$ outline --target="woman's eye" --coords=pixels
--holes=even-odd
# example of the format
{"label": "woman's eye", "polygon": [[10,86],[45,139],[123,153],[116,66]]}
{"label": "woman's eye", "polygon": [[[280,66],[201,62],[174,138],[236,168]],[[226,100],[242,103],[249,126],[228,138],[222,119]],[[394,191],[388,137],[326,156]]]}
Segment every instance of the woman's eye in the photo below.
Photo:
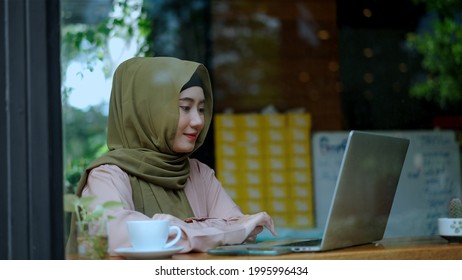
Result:
{"label": "woman's eye", "polygon": [[206,112],[205,111],[205,108],[199,108],[199,112],[202,113]]}
{"label": "woman's eye", "polygon": [[190,107],[188,106],[179,106],[181,110],[182,109],[183,111],[187,111],[186,112],[190,110]]}

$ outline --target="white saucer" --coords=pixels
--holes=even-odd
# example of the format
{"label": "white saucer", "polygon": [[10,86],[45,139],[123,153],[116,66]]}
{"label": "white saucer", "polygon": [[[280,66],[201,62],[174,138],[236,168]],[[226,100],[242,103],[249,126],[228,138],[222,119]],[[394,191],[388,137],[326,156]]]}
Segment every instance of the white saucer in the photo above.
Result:
{"label": "white saucer", "polygon": [[132,259],[159,259],[171,257],[174,254],[182,250],[183,248],[184,247],[175,246],[164,249],[158,250],[152,250],[136,249],[132,247],[126,248],[119,248],[115,249],[115,252],[120,255],[127,258]]}

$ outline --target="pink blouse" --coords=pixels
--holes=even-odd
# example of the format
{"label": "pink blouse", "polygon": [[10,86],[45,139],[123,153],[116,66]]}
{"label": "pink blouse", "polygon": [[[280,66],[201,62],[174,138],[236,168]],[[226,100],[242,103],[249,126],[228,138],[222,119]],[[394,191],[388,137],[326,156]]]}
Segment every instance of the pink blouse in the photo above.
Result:
{"label": "pink blouse", "polygon": [[[90,172],[82,196],[96,196],[96,204],[101,204],[108,200],[121,201],[124,205],[123,209],[110,209],[108,214],[116,217],[109,222],[109,250],[112,254],[115,248],[130,247],[126,221],[131,220],[145,220],[167,217],[163,214],[149,217],[135,210],[132,198],[132,191],[128,175],[116,165],[101,165]],[[203,217],[225,219],[235,218],[244,216],[240,209],[227,194],[216,177],[214,171],[206,165],[195,159],[190,159],[190,174],[185,187],[185,192],[195,216],[199,218]],[[190,225],[175,221],[181,224],[184,234],[182,246],[185,247],[184,252],[193,250],[202,251],[221,243],[221,239],[226,237],[227,232],[235,231],[237,225],[222,225],[218,233],[215,226],[213,231],[207,230],[207,220],[192,230],[188,238],[188,233]],[[263,219],[258,218],[256,222],[242,227],[242,221],[239,229],[244,236],[239,236],[237,242],[242,242],[253,229],[260,224],[268,224],[268,218],[264,218],[265,222],[259,222]],[[207,242],[200,244],[194,244],[192,233],[199,235],[205,235],[210,234],[216,236],[211,236]],[[209,223],[209,227],[217,225],[217,220],[211,219]],[[197,234],[197,230],[204,231]],[[176,219],[171,217],[172,222]]]}

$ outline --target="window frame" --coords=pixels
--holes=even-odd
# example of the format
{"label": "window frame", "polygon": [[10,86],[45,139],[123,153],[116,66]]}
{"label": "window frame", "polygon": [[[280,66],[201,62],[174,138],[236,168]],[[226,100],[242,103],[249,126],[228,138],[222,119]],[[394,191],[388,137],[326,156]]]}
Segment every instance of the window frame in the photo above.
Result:
{"label": "window frame", "polygon": [[0,0],[0,12],[4,19],[4,24],[0,31],[0,35],[3,39],[0,48],[0,85],[3,89],[0,94],[0,174],[0,259],[64,259],[64,251],[63,208],[62,204],[63,188],[62,131],[61,120],[60,35],[60,0]]}

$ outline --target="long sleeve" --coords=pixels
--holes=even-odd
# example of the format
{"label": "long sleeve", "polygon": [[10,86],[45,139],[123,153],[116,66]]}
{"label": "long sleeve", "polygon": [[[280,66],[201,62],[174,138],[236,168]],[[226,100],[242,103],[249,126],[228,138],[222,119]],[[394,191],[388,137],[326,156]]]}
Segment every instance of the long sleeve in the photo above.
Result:
{"label": "long sleeve", "polygon": [[190,159],[190,175],[185,190],[187,196],[194,213],[196,217],[221,218],[229,218],[243,216],[243,214],[240,209],[229,196],[223,188],[219,180],[216,178],[215,173],[211,168],[197,160],[193,159]]}
{"label": "long sleeve", "polygon": [[244,215],[239,208],[226,193],[210,168],[196,160],[191,160],[191,175],[186,184],[185,191],[196,218],[208,218],[206,219],[193,219],[187,223],[172,216],[160,213],[149,217],[135,210],[132,198],[132,192],[128,175],[118,167],[114,165],[102,165],[92,170],[89,175],[82,196],[96,196],[95,205],[110,201],[119,201],[124,204],[123,208],[109,210],[108,214],[114,217],[109,223],[109,251],[111,255],[115,254],[113,249],[130,247],[126,221],[131,220],[168,219],[182,229],[183,236],[178,245],[184,248],[181,252],[198,251],[204,251],[217,245],[241,243],[250,235],[257,226],[263,226],[274,230],[271,218],[265,213],[260,213],[256,215]]}

